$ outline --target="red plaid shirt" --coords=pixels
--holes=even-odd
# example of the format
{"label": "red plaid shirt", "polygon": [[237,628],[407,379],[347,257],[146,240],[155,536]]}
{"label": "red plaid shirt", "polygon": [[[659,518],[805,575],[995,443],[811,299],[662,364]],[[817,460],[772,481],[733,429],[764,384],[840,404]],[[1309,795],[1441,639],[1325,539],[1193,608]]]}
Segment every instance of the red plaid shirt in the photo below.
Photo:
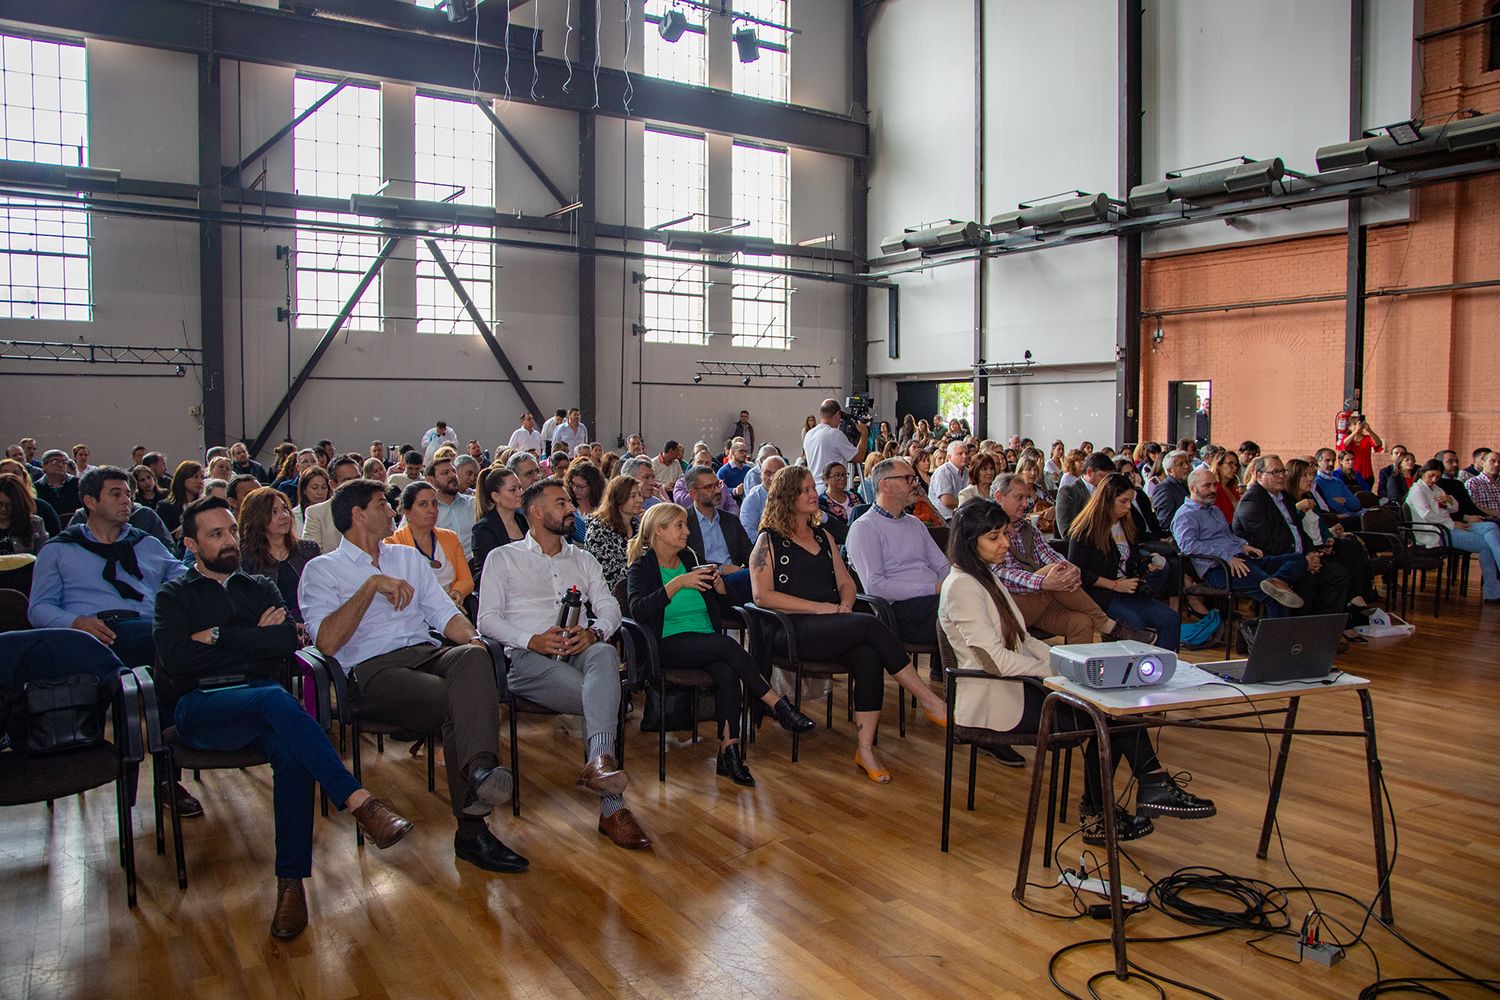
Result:
{"label": "red plaid shirt", "polygon": [[1481,474],[1468,479],[1464,484],[1475,504],[1481,507],[1491,510],[1500,510],[1500,480],[1492,479],[1489,475]]}

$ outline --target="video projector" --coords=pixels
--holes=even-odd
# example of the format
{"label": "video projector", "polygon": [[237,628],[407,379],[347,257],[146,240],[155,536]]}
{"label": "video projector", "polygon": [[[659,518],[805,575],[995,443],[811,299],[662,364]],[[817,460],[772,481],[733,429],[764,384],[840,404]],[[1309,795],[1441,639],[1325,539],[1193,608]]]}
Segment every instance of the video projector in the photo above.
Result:
{"label": "video projector", "polygon": [[1150,686],[1163,684],[1173,676],[1177,663],[1176,653],[1133,640],[1116,642],[1054,646],[1051,651],[1051,667],[1059,675],[1082,686],[1094,689]]}

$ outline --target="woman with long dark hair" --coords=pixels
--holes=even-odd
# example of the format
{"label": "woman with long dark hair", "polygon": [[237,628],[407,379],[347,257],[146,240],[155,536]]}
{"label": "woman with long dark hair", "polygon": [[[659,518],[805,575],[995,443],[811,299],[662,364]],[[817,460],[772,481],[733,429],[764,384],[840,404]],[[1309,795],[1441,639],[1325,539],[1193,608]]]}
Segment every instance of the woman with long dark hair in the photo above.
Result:
{"label": "woman with long dark hair", "polygon": [[327,500],[332,492],[331,481],[328,473],[322,466],[314,465],[300,474],[297,486],[297,505],[293,512],[299,534],[305,528],[307,511],[311,507]]}
{"label": "woman with long dark hair", "polygon": [[0,473],[0,555],[36,555],[49,537],[41,518],[35,513],[36,509],[29,485],[16,474]]}
{"label": "woman with long dark hair", "polygon": [[204,493],[204,467],[196,461],[187,460],[180,463],[172,475],[167,498],[156,506],[156,512],[174,538],[180,538],[182,513],[188,504],[197,499]]}
{"label": "woman with long dark hair", "polygon": [[624,580],[629,561],[627,547],[635,532],[634,522],[641,512],[643,501],[639,483],[634,477],[621,475],[609,481],[604,490],[603,499],[592,515],[579,519],[586,523],[585,540],[582,547],[599,561],[606,582],[613,590]]}
{"label": "woman with long dark hair", "polygon": [[476,485],[477,517],[471,533],[473,560],[481,571],[490,552],[497,548],[524,539],[530,526],[521,510],[521,499],[525,489],[520,479],[514,471],[504,466],[494,465],[481,471]]}
{"label": "woman with long dark hair", "polygon": [[417,481],[406,486],[401,495],[401,508],[405,523],[387,539],[388,543],[412,547],[427,561],[443,590],[458,607],[462,608],[466,599],[474,592],[474,582],[457,533],[437,526],[439,507],[435,486],[425,481]]}
{"label": "woman with long dark hair", "polygon": [[1076,516],[1069,530],[1068,561],[1079,567],[1083,587],[1096,604],[1113,619],[1131,627],[1156,630],[1159,646],[1176,652],[1180,646],[1180,622],[1176,611],[1151,593],[1147,581],[1151,573],[1166,568],[1162,556],[1145,554],[1137,545],[1137,528],[1131,509],[1138,489],[1128,477],[1118,473],[1109,475],[1096,486],[1083,510]]}
{"label": "woman with long dark hair", "polygon": [[[908,661],[899,638],[875,616],[853,612],[855,584],[829,534],[819,527],[818,494],[811,471],[802,466],[789,466],[778,472],[770,487],[761,523],[761,532],[750,557],[751,586],[755,604],[790,615],[800,655],[809,659],[838,661],[847,667],[853,684],[853,709],[858,732],[854,761],[870,780],[883,785],[892,779],[872,745],[884,700],[884,674],[891,674],[904,690],[917,698],[929,720],[946,726],[946,707]],[[784,653],[785,636],[776,640]]]}
{"label": "woman with long dark hair", "polygon": [[275,487],[261,487],[252,491],[241,501],[238,513],[238,534],[241,553],[241,568],[244,572],[267,577],[275,583],[292,617],[301,620],[298,592],[301,573],[307,563],[321,553],[316,543],[299,539],[289,499]]}
{"label": "woman with long dark hair", "polygon": [[[941,588],[938,621],[955,654],[960,668],[982,670],[1001,677],[1046,677],[1055,673],[1050,664],[1050,646],[1029,635],[1020,612],[990,568],[1003,559],[1009,547],[1007,531],[1011,520],[997,502],[980,499],[961,505],[952,521],[948,554],[953,567]],[[1205,818],[1217,812],[1213,803],[1187,792],[1163,769],[1142,729],[1124,724],[1111,732],[1112,769],[1126,759],[1138,783],[1135,814],[1115,805],[1115,822],[1119,840],[1135,840],[1152,832],[1152,815],[1168,815],[1186,819]],[[1005,732],[1035,733],[1046,692],[1041,686],[958,679],[953,724]],[[1112,787],[1107,795],[1100,780],[1096,740],[1085,744],[1085,793],[1080,805],[1084,843],[1104,844],[1103,807],[1114,800]],[[1063,706],[1054,717],[1054,732],[1091,728],[1085,715]]]}
{"label": "woman with long dark hair", "polygon": [[150,468],[144,465],[136,465],[129,471],[135,488],[133,498],[135,503],[155,510],[156,506],[166,499],[166,493],[162,490],[154,473]]}
{"label": "woman with long dark hair", "polygon": [[747,787],[756,784],[745,762],[740,740],[745,699],[757,698],[788,732],[807,733],[817,725],[769,687],[754,661],[739,643],[721,633],[720,602],[705,595],[710,590],[723,597],[727,587],[713,563],[700,564],[687,542],[689,529],[686,510],[674,503],[660,503],[644,514],[639,533],[629,542],[628,601],[631,617],[656,634],[662,669],[702,669],[713,678],[719,749],[716,762],[717,774]]}
{"label": "woman with long dark hair", "polygon": [[574,521],[575,528],[572,540],[575,544],[584,545],[586,534],[586,518],[602,503],[606,487],[606,481],[598,465],[589,457],[580,456],[570,463],[563,478],[566,489],[576,509]]}
{"label": "woman with long dark hair", "polygon": [[1414,454],[1406,452],[1397,459],[1391,472],[1385,481],[1383,500],[1399,505],[1405,502],[1407,495],[1414,483],[1418,481],[1417,463]]}

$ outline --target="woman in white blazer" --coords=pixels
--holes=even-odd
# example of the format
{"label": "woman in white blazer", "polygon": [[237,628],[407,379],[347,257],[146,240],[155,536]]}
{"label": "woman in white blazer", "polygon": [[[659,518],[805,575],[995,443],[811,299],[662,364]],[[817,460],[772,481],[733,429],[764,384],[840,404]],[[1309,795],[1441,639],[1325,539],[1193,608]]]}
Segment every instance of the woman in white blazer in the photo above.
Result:
{"label": "woman in white blazer", "polygon": [[[1051,675],[1049,646],[1028,634],[1023,617],[990,568],[1002,561],[1009,547],[1010,519],[997,502],[978,498],[961,505],[952,521],[948,556],[953,565],[940,590],[939,623],[954,650],[960,669],[979,669],[1002,678],[1044,677]],[[1111,732],[1113,765],[1126,758],[1138,783],[1135,815],[1116,805],[1116,828],[1120,840],[1135,840],[1152,832],[1151,815],[1168,815],[1190,820],[1215,815],[1215,804],[1185,791],[1161,766],[1142,728],[1122,727]],[[956,689],[954,725],[1008,732],[1036,732],[1046,692],[1035,685],[991,682],[974,678],[959,678]],[[1102,795],[1095,740],[1085,746],[1085,794],[1079,806],[1085,844],[1103,844]],[[1057,732],[1089,728],[1088,719],[1065,706],[1054,715]]]}

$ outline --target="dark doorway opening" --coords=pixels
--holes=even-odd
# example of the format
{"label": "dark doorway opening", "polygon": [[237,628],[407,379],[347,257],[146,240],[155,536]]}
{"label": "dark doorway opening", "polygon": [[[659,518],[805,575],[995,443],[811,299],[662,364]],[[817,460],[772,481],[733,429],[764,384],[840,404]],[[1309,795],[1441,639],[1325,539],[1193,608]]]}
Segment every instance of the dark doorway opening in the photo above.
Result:
{"label": "dark doorway opening", "polygon": [[1193,439],[1200,449],[1211,441],[1211,380],[1184,380],[1168,382],[1169,438],[1172,445],[1185,438]]}

